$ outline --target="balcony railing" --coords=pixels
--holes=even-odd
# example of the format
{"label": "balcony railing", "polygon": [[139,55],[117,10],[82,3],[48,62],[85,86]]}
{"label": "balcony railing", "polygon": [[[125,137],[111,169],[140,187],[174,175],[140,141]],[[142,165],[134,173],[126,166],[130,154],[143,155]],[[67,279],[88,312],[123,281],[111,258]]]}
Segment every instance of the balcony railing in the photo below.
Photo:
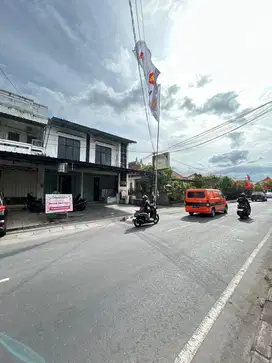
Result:
{"label": "balcony railing", "polygon": [[39,155],[44,154],[44,149],[40,142],[37,141],[39,140],[34,140],[33,144],[31,144],[4,139],[0,139],[0,151],[4,151],[18,153],[34,155]]}
{"label": "balcony railing", "polygon": [[12,93],[4,90],[0,90],[0,112],[27,119],[41,123],[46,125],[48,121],[48,108],[45,106],[36,103],[32,100]]}

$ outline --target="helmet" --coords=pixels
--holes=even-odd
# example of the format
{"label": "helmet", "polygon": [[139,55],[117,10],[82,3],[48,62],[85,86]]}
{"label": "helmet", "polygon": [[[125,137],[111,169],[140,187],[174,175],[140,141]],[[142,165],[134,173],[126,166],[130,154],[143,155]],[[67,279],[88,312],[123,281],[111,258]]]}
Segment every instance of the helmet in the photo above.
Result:
{"label": "helmet", "polygon": [[147,195],[143,195],[142,198],[142,200],[147,200],[148,199]]}
{"label": "helmet", "polygon": [[240,194],[241,197],[245,197],[246,196],[244,192]]}

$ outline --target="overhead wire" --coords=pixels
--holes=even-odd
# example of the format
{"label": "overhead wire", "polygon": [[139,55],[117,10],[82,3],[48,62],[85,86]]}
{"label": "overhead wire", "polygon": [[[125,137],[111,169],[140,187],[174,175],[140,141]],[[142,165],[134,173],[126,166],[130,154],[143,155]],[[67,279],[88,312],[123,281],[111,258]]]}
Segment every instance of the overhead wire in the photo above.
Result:
{"label": "overhead wire", "polygon": [[[272,111],[272,106],[271,108],[265,111],[264,111],[259,115],[255,117],[251,120],[249,120],[238,126],[228,131],[216,136],[212,138],[197,144],[186,148],[170,151],[173,153],[174,152],[178,152],[192,149],[193,148],[206,144],[221,138],[228,134],[241,128],[248,124],[249,124],[264,116]],[[272,101],[271,102],[272,104]]]}
{"label": "overhead wire", "polygon": [[20,91],[14,84],[10,79],[3,69],[0,67],[0,71],[3,75],[13,87],[22,97],[22,93]]}
{"label": "overhead wire", "polygon": [[[241,121],[244,121],[243,117],[247,116],[267,106],[272,105],[272,101],[270,101],[261,105],[254,109],[246,111],[242,113],[238,116],[221,124],[207,130],[199,134],[193,136],[187,139],[173,145],[166,149],[160,152],[175,152],[187,150],[191,149],[195,147],[200,146],[222,137],[254,121],[254,119],[249,122],[245,122],[241,125],[237,127],[231,129],[224,133],[211,138],[195,145],[193,145],[187,148],[183,148],[174,150],[171,150],[172,147],[181,146],[181,147],[186,146],[191,143],[204,136],[211,134],[215,131],[225,128],[227,126],[231,125],[241,118]],[[144,159],[151,158],[152,154],[150,154],[143,158]],[[271,112],[269,108],[264,114]],[[262,114],[255,119],[257,119],[263,116]]]}
{"label": "overhead wire", "polygon": [[[144,104],[145,113],[146,117],[146,120],[148,128],[149,135],[153,151],[154,153],[155,151],[155,149],[152,137],[151,131],[151,127],[149,121],[148,113],[148,109],[146,103],[144,88],[142,79],[140,66],[138,60],[137,61],[138,69],[141,87]],[[133,11],[132,4],[131,0],[128,0],[129,4],[130,13],[132,26],[133,35],[135,44],[137,43],[136,30],[135,26],[134,17]]]}

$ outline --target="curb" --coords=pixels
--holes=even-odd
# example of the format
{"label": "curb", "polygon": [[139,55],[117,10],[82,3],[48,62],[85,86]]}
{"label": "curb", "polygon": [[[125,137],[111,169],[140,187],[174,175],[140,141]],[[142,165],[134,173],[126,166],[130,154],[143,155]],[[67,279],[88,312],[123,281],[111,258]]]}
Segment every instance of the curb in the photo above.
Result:
{"label": "curb", "polygon": [[[248,363],[271,363],[272,353],[272,288],[270,288],[268,292],[267,296],[262,307],[261,317],[255,337],[254,342],[251,349],[251,356]],[[268,280],[272,277],[269,272],[265,279]]]}
{"label": "curb", "polygon": [[[132,220],[133,214],[129,215],[125,214],[127,215],[116,217],[112,217],[112,216],[86,221],[79,221],[76,223],[73,221],[69,222],[69,221],[63,223],[59,222],[54,223],[46,222],[34,225],[24,227],[20,227],[8,228],[7,231],[7,235],[13,234],[17,232],[22,232],[34,230],[51,229],[59,227],[65,230],[67,226],[70,230],[71,226],[74,226],[81,224],[82,224],[86,225],[96,223],[100,223],[104,221],[109,221],[116,222],[121,221],[125,222],[129,220]],[[169,211],[169,208],[164,208],[160,209],[158,210],[163,213]],[[181,212],[178,210],[177,210],[169,212],[173,214]]]}

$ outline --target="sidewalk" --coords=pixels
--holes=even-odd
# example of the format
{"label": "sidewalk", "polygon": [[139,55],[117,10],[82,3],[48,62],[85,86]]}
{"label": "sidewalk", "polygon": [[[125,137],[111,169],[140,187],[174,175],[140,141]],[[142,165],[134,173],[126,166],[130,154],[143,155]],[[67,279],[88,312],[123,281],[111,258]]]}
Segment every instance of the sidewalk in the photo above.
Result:
{"label": "sidewalk", "polygon": [[[118,205],[89,205],[85,211],[72,212],[68,213],[68,216],[51,222],[47,219],[46,215],[41,213],[42,214],[31,213],[27,211],[19,210],[10,210],[9,213],[7,225],[7,231],[9,232],[29,229],[33,228],[64,224],[74,224],[82,222],[86,222],[97,221],[103,219],[107,219],[126,218],[133,215],[135,211],[139,207],[132,205],[125,205],[122,204]],[[163,211],[178,210],[182,207],[180,206],[171,207],[158,207],[159,212]]]}
{"label": "sidewalk", "polygon": [[[259,324],[251,351],[252,354],[250,358],[249,363],[272,363],[272,287],[270,288],[266,298],[262,306],[262,311]],[[269,283],[271,287],[272,285],[272,274],[271,269],[266,276],[265,278]]]}

